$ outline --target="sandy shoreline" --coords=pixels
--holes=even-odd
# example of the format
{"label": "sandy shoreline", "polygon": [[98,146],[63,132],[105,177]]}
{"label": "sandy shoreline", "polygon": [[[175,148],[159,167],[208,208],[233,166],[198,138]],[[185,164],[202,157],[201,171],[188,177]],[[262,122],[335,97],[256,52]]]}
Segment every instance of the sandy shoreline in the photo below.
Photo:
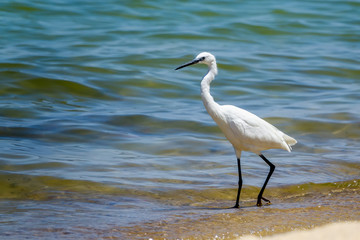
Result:
{"label": "sandy shoreline", "polygon": [[[233,201],[217,201],[211,202],[207,205],[195,206],[183,206],[178,210],[174,208],[172,218],[164,218],[160,221],[151,221],[127,227],[121,227],[121,239],[235,239],[239,240],[278,239],[315,239],[338,240],[342,239],[359,240],[360,218],[360,201],[359,197],[360,191],[358,179],[331,184],[311,184],[306,187],[303,195],[292,188],[278,189],[273,188],[268,193],[273,201],[272,205],[261,207],[256,207],[253,201],[242,201],[242,207],[238,209],[229,209],[228,207]],[[280,198],[285,191],[287,198]]]}
{"label": "sandy shoreline", "polygon": [[285,233],[273,235],[274,236],[261,237],[257,237],[248,235],[238,238],[238,240],[261,240],[259,239],[268,240],[289,240],[287,239],[296,240],[308,239],[317,240],[360,240],[360,220],[355,222],[347,222],[333,223],[307,230],[297,230]]}

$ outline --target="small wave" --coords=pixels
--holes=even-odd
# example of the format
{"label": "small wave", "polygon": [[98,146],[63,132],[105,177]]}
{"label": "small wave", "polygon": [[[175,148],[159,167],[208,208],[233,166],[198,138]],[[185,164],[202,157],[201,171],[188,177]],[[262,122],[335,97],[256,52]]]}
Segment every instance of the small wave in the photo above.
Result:
{"label": "small wave", "polygon": [[108,124],[120,127],[125,127],[141,133],[148,134],[173,133],[179,133],[179,134],[187,132],[206,133],[215,133],[219,132],[216,126],[209,126],[197,121],[176,120],[170,119],[162,119],[146,115],[124,115],[112,116],[105,122]]}

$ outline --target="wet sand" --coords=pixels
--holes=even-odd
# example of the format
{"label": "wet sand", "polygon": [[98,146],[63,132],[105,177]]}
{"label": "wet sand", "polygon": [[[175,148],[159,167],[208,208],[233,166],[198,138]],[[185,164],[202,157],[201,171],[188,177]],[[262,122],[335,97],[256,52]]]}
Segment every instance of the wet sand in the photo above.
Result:
{"label": "wet sand", "polygon": [[[291,232],[303,231],[320,227],[326,224],[353,221],[360,221],[360,205],[358,181],[351,181],[335,184],[339,187],[319,190],[308,191],[303,195],[294,195],[284,198],[272,198],[272,204],[267,206],[257,207],[255,205],[254,199],[243,201],[241,209],[234,209],[228,208],[233,203],[228,201],[224,202],[215,202],[209,203],[205,206],[184,206],[182,210],[174,209],[173,215],[159,221],[147,222],[141,225],[117,229],[113,232],[114,236],[120,236],[125,239],[207,239],[238,239],[250,235],[256,238],[266,237]],[[355,227],[351,225],[350,230],[346,227],[344,231],[352,231]],[[355,183],[350,186],[351,182]]]}

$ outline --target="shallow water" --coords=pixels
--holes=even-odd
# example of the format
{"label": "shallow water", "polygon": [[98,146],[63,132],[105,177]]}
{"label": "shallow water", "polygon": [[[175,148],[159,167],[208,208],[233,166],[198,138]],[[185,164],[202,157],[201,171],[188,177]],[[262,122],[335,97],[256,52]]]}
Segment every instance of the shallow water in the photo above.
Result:
{"label": "shallow water", "polygon": [[[21,0],[0,2],[1,19],[0,58],[0,197],[1,233],[8,238],[100,238],[110,237],[123,239],[148,238],[232,238],[250,233],[263,235],[335,221],[359,219],[358,195],[359,191],[360,85],[359,2],[266,1],[224,2],[202,1],[169,3],[159,0],[150,2],[109,0],[104,2],[70,1],[54,2]],[[240,211],[226,209],[234,204],[237,180],[236,161],[233,150],[203,107],[199,92],[200,81],[207,69],[202,65],[174,72],[177,66],[190,60],[201,51],[209,51],[216,55],[220,74],[212,85],[212,94],[219,103],[240,106],[263,118],[298,140],[291,154],[277,149],[263,152],[277,167],[265,194],[274,204],[255,209],[255,199],[268,171],[266,164],[254,154],[243,153],[242,162],[244,185]],[[263,214],[274,215],[279,221],[262,218]],[[322,198],[328,207],[322,207]]]}

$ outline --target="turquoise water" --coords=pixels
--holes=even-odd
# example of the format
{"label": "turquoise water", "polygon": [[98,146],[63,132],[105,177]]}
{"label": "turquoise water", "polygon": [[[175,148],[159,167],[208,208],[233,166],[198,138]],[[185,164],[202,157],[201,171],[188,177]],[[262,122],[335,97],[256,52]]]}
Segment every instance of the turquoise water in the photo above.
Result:
{"label": "turquoise water", "polygon": [[[272,196],[271,212],[281,207],[277,203],[285,202],[286,209],[311,208],[315,200],[311,196],[313,183],[326,195],[327,187],[340,181],[354,182],[357,193],[360,165],[360,104],[360,1],[196,1],[122,1],[110,0],[98,2],[84,1],[5,1],[0,2],[0,142],[0,211],[1,221],[0,232],[8,238],[18,239],[25,236],[36,239],[43,238],[145,238],[143,225],[149,224],[155,236],[161,236],[158,221],[204,221],[205,208],[232,206],[235,199],[237,179],[236,160],[233,150],[203,107],[200,96],[200,81],[206,70],[206,66],[197,66],[178,71],[173,69],[205,50],[217,56],[219,74],[212,85],[212,94],[217,102],[242,107],[267,120],[297,140],[292,153],[279,150],[263,152],[277,167],[265,195]],[[268,170],[266,164],[254,154],[243,153],[242,165],[245,189],[241,205],[252,206]],[[297,196],[307,190],[308,206],[299,201],[293,206],[286,200],[288,196]],[[167,233],[174,238],[183,236],[172,228],[167,228]],[[230,238],[240,233],[230,228],[226,236]],[[253,214],[264,209],[250,208],[244,214]],[[344,209],[336,213],[350,219]],[[306,225],[308,220],[304,217],[299,221]],[[201,237],[201,231],[192,234]]]}

